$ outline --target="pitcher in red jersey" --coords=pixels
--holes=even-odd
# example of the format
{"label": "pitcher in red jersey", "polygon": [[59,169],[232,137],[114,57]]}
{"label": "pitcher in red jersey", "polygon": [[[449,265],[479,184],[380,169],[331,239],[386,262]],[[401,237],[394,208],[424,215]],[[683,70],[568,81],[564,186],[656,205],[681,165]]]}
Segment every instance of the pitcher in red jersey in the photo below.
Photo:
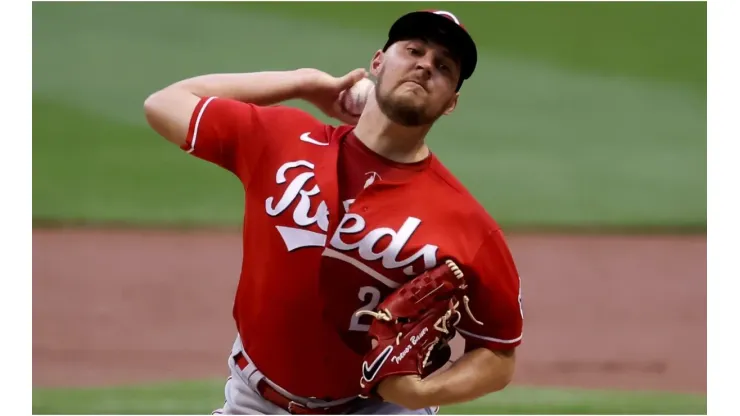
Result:
{"label": "pitcher in red jersey", "polygon": [[[435,121],[455,110],[463,82],[473,74],[478,59],[475,43],[455,15],[444,11],[423,11],[405,14],[392,25],[387,44],[373,55],[369,70],[378,82],[359,118],[342,110],[340,95],[368,74],[360,68],[338,78],[313,68],[290,71],[205,75],[181,81],[152,94],[144,104],[147,121],[156,132],[191,154],[233,172],[244,185],[243,263],[233,310],[238,333],[229,362],[231,376],[226,385],[226,403],[216,414],[431,414],[440,406],[467,401],[504,388],[513,377],[516,349],[522,338],[521,288],[517,270],[499,226],[428,148],[424,139]],[[415,376],[395,376],[382,381],[377,390],[383,400],[358,398],[363,356],[371,347],[367,334],[370,317],[356,315],[356,311],[373,309],[398,286],[447,258],[455,258],[467,276],[472,312],[482,325],[463,316],[456,329],[465,339],[465,353],[453,365],[423,380]],[[340,122],[341,126],[326,125],[304,111],[279,104],[288,99],[304,99]]]}

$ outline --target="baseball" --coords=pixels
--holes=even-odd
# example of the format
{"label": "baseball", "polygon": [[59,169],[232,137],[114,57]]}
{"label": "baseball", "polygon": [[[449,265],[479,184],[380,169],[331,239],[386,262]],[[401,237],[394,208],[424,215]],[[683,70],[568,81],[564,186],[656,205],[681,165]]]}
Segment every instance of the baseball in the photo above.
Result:
{"label": "baseball", "polygon": [[374,89],[374,82],[367,78],[363,78],[347,90],[343,96],[342,103],[343,108],[350,114],[354,116],[359,116],[362,112],[369,96]]}

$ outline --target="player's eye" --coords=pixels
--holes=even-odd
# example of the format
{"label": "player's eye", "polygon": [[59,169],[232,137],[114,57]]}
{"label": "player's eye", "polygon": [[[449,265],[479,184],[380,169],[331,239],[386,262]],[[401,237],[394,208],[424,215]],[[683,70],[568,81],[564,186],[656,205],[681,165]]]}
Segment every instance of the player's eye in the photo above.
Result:
{"label": "player's eye", "polygon": [[436,67],[439,72],[446,76],[451,76],[453,72],[453,64],[449,61],[446,59],[439,59],[436,63]]}
{"label": "player's eye", "polygon": [[412,46],[408,46],[410,47],[407,47],[407,51],[412,55],[414,56],[418,56],[422,53],[421,52],[419,49]]}

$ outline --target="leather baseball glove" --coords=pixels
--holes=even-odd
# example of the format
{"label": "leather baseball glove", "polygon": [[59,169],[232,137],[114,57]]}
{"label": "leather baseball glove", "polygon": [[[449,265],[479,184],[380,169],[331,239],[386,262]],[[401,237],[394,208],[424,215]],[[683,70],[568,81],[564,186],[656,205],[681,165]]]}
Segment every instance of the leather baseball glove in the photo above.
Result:
{"label": "leather baseball glove", "polygon": [[453,260],[448,260],[441,265],[427,271],[406,283],[388,296],[378,307],[378,311],[358,311],[357,315],[371,315],[374,319],[371,324],[368,335],[372,338],[373,349],[365,355],[360,383],[362,397],[376,396],[375,388],[386,377],[394,375],[418,375],[423,378],[437,370],[449,360],[450,354],[448,343],[456,334],[454,327],[460,322],[461,314],[458,309],[461,303],[473,321],[482,325],[472,314],[468,305],[469,299],[465,293],[466,285],[463,273]]}

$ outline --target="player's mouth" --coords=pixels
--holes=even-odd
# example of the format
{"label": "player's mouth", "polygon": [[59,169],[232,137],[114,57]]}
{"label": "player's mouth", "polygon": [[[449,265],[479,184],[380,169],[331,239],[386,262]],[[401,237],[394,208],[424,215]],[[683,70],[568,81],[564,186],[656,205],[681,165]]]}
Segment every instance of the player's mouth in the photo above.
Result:
{"label": "player's mouth", "polygon": [[427,88],[421,83],[417,81],[412,79],[407,79],[409,80],[404,80],[401,85],[408,84],[415,85],[419,87],[425,91],[428,92]]}

